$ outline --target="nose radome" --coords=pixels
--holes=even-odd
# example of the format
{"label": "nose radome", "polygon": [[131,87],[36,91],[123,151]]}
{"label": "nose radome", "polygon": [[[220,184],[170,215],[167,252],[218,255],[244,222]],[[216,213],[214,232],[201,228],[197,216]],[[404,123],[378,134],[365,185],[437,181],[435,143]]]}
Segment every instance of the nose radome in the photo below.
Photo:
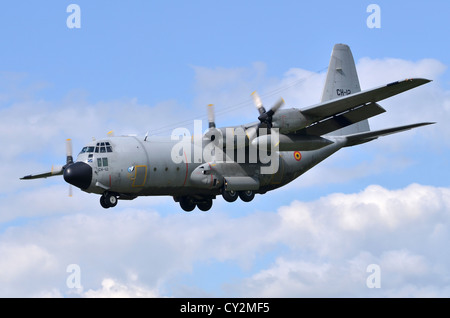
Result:
{"label": "nose radome", "polygon": [[92,167],[87,164],[83,162],[75,162],[67,167],[64,172],[63,176],[65,181],[81,189],[86,189],[90,186],[92,178]]}

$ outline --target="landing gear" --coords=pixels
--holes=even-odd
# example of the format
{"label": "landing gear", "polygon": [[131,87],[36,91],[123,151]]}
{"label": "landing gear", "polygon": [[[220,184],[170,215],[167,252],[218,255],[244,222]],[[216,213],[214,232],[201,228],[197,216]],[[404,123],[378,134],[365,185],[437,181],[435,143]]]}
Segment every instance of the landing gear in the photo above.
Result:
{"label": "landing gear", "polygon": [[230,190],[232,191],[227,191],[223,190],[222,195],[224,199],[228,202],[232,202],[236,201],[238,197],[244,202],[248,202],[252,201],[255,195],[254,191],[250,190],[240,191],[236,191]]}
{"label": "landing gear", "polygon": [[193,211],[197,206],[200,211],[206,211],[210,210],[213,204],[213,198],[209,197],[200,197],[196,198],[187,196],[184,196],[180,197],[174,197],[175,202],[179,202],[180,206],[184,211],[189,212]]}
{"label": "landing gear", "polygon": [[118,200],[117,196],[107,192],[105,192],[100,198],[100,203],[103,208],[108,209],[106,208],[111,208],[116,206],[118,202]]}
{"label": "landing gear", "polygon": [[236,191],[230,190],[232,191],[227,191],[223,190],[222,193],[223,198],[228,202],[235,202],[238,197],[238,192]]}
{"label": "landing gear", "polygon": [[188,197],[181,197],[179,201],[181,207],[184,211],[189,212],[193,211],[195,209],[196,205],[192,198]]}
{"label": "landing gear", "polygon": [[207,200],[197,203],[197,207],[202,211],[207,211],[211,209],[212,205],[213,204],[212,199],[205,199]]}
{"label": "landing gear", "polygon": [[249,202],[252,201],[255,195],[255,193],[251,190],[248,190],[244,191],[239,191],[239,196],[241,200],[245,202]]}

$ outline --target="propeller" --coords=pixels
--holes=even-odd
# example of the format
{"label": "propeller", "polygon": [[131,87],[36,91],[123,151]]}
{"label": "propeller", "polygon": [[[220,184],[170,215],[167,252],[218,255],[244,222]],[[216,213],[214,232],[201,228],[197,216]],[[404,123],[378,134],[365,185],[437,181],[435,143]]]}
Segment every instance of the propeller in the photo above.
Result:
{"label": "propeller", "polygon": [[[63,166],[63,169],[67,168],[69,165],[73,164],[73,150],[72,141],[69,137],[69,139],[66,139],[66,164],[67,165]],[[73,193],[72,185],[70,183],[69,185],[68,196],[71,197],[72,197]]]}
{"label": "propeller", "polygon": [[255,105],[258,110],[259,114],[258,119],[260,122],[256,127],[252,127],[247,130],[247,136],[251,142],[259,133],[261,128],[266,128],[269,134],[272,127],[273,121],[273,116],[284,103],[284,101],[281,97],[267,112],[264,107],[261,99],[256,91],[251,94]]}
{"label": "propeller", "polygon": [[209,123],[208,127],[209,127],[208,131],[205,133],[204,138],[206,138],[206,140],[214,141],[216,138],[220,136],[220,131],[216,128],[215,119],[214,106],[213,104],[209,104],[208,106],[207,104],[208,123]]}
{"label": "propeller", "polygon": [[210,130],[212,128],[216,128],[215,121],[214,106],[213,104],[209,104],[207,107],[208,118],[209,126]]}
{"label": "propeller", "polygon": [[214,163],[216,160],[216,147],[221,147],[222,139],[223,138],[222,134],[220,130],[216,128],[215,119],[214,105],[213,104],[212,104],[207,105],[208,124],[209,130],[204,134],[203,139],[208,145],[212,146],[211,141],[214,145],[211,149],[211,158]]}
{"label": "propeller", "polygon": [[259,127],[257,128],[264,127],[265,127],[269,129],[273,126],[272,125],[273,116],[280,107],[284,104],[284,100],[281,98],[275,103],[269,111],[266,111],[266,110],[263,105],[260,97],[256,91],[251,94],[254,102],[259,112],[258,120],[260,121]]}
{"label": "propeller", "polygon": [[251,95],[253,99],[254,103],[258,110],[260,114],[261,115],[265,113],[266,111],[264,107],[263,106],[262,101],[260,97],[256,91],[254,91]]}
{"label": "propeller", "polygon": [[64,168],[73,163],[72,148],[72,143],[71,139],[67,139],[66,142],[66,166],[65,164]]}

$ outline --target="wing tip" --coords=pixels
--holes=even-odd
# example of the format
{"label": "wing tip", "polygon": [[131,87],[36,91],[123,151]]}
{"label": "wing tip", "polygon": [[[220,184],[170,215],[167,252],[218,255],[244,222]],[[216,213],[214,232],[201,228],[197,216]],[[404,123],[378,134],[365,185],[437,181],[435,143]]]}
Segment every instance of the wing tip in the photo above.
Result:
{"label": "wing tip", "polygon": [[397,85],[397,84],[411,82],[415,84],[415,86],[418,86],[426,84],[430,82],[432,82],[432,80],[424,78],[405,78],[407,79],[395,81],[390,83],[386,84],[386,87]]}

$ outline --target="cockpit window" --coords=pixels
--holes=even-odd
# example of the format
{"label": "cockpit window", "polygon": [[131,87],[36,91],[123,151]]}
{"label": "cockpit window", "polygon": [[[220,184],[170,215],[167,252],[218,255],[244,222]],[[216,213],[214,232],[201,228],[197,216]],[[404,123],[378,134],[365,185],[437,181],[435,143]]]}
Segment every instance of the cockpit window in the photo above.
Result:
{"label": "cockpit window", "polygon": [[100,142],[102,143],[97,143],[96,146],[89,146],[83,147],[83,148],[80,152],[80,154],[85,153],[101,153],[112,152],[112,148],[109,142]]}
{"label": "cockpit window", "polygon": [[101,153],[112,152],[112,148],[109,142],[99,142],[101,143],[97,143],[95,149],[95,153]]}

